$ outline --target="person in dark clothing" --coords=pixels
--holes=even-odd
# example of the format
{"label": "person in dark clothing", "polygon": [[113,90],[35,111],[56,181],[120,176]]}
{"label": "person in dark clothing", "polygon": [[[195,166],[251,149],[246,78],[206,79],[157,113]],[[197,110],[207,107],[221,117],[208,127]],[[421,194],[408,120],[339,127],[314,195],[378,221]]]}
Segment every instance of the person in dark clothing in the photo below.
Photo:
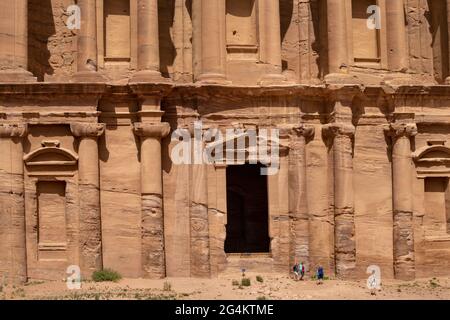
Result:
{"label": "person in dark clothing", "polygon": [[324,279],[324,270],[322,266],[319,266],[317,270],[317,275],[316,273],[317,279],[317,284],[322,284]]}

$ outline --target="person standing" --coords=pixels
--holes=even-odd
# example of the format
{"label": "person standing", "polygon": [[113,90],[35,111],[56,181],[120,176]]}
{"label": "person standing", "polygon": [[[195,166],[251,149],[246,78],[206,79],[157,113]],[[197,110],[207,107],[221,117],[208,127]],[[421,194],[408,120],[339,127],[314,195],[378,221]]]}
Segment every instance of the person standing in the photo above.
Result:
{"label": "person standing", "polygon": [[322,266],[319,266],[317,270],[317,282],[318,286],[319,284],[323,284],[324,276],[324,270]]}
{"label": "person standing", "polygon": [[303,280],[305,273],[305,265],[302,261],[299,266],[300,278],[301,282]]}

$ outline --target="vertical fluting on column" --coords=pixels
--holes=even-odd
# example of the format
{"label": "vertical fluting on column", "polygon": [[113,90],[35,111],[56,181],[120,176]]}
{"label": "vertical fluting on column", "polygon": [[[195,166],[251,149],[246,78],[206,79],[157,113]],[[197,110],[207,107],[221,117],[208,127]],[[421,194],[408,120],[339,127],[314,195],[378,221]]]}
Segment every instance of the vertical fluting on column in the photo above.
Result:
{"label": "vertical fluting on column", "polygon": [[28,0],[16,0],[14,1],[1,1],[0,6],[0,82],[32,82],[37,80],[27,71],[28,61]]}
{"label": "vertical fluting on column", "polygon": [[261,59],[265,66],[265,73],[260,81],[261,84],[269,84],[273,82],[277,82],[286,80],[282,73],[281,35],[280,28],[281,28],[280,15],[280,5],[279,0],[264,0],[259,2],[258,12],[260,16],[259,23],[260,23],[259,27],[261,31],[262,38],[260,39],[261,55]]}
{"label": "vertical fluting on column", "polygon": [[355,226],[354,215],[353,169],[353,142],[355,131],[354,126],[350,124],[338,123],[332,123],[323,127],[323,136],[332,143],[334,164],[334,217],[335,247],[335,257],[336,273],[337,277],[347,278],[352,276],[356,265]]}
{"label": "vertical fluting on column", "polygon": [[413,211],[412,168],[411,143],[410,139],[417,134],[417,128],[415,124],[396,123],[390,124],[386,131],[387,135],[392,138],[392,174],[393,212],[394,270],[395,279],[410,280],[415,278],[414,236],[413,229]]}
{"label": "vertical fluting on column", "polygon": [[81,27],[78,31],[77,40],[77,72],[74,76],[74,80],[78,82],[97,82],[105,80],[98,72],[97,33],[96,0],[78,0],[78,5],[81,11]]}
{"label": "vertical fluting on column", "polygon": [[141,138],[140,158],[141,164],[141,247],[142,278],[162,278],[166,277],[165,258],[164,233],[163,196],[162,168],[161,139],[167,136],[170,131],[170,125],[167,123],[134,123],[134,133]]}
{"label": "vertical fluting on column", "polygon": [[389,69],[397,71],[408,69],[408,63],[407,42],[406,38],[407,34],[406,29],[404,1],[402,0],[390,0],[386,2],[386,19],[387,41],[388,63]]}
{"label": "vertical fluting on column", "polygon": [[201,63],[200,73],[196,78],[198,81],[210,83],[222,83],[226,82],[226,57],[225,34],[224,17],[226,12],[225,5],[225,0],[193,0],[192,9],[201,11],[193,13],[194,19],[193,18],[194,54],[194,63]]}
{"label": "vertical fluting on column", "polygon": [[97,123],[72,123],[70,127],[73,135],[80,138],[78,150],[79,156],[78,167],[79,187],[80,209],[80,265],[83,276],[90,276],[94,271],[103,269],[102,252],[101,218],[100,199],[99,153],[98,148],[98,138],[105,132],[105,125]]}
{"label": "vertical fluting on column", "polygon": [[190,192],[190,231],[191,253],[191,277],[207,278],[211,276],[210,255],[209,230],[208,203],[208,170],[207,165],[203,156],[204,155],[203,128],[194,126],[190,130],[193,138],[192,149],[191,181]]}
{"label": "vertical fluting on column", "polygon": [[309,259],[310,253],[310,219],[308,210],[307,197],[306,157],[306,143],[315,133],[314,127],[303,125],[298,127],[293,128],[291,132],[291,139],[289,155],[289,211],[291,224],[290,227],[291,236],[290,255],[290,267],[296,262],[302,262],[306,265],[306,269],[310,269],[310,263]]}
{"label": "vertical fluting on column", "polygon": [[163,80],[160,71],[159,31],[158,8],[158,0],[138,0],[138,72],[133,77],[132,82],[145,82],[159,80]]}
{"label": "vertical fluting on column", "polygon": [[346,73],[348,69],[349,60],[348,55],[347,37],[348,39],[347,21],[345,1],[341,0],[327,0],[327,22],[328,44],[328,64],[329,74],[333,74]]}
{"label": "vertical fluting on column", "polygon": [[[0,124],[0,132],[1,148],[0,157],[0,200],[1,216],[0,233],[8,235],[9,242],[0,243],[0,256],[6,258],[8,266],[8,270],[7,281],[16,284],[22,284],[27,281],[27,267],[26,244],[25,221],[24,178],[23,151],[22,139],[27,135],[27,124]],[[2,222],[6,220],[6,224]]]}

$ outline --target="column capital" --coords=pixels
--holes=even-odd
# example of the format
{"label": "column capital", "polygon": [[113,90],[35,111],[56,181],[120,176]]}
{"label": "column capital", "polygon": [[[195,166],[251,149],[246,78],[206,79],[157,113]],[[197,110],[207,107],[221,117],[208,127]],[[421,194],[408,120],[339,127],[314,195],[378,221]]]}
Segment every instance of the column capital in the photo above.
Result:
{"label": "column capital", "polygon": [[406,137],[411,138],[409,137],[413,137],[418,134],[417,129],[417,125],[413,123],[391,123],[384,128],[386,134],[391,137],[397,139],[397,138]]}
{"label": "column capital", "polygon": [[2,123],[4,124],[0,124],[0,138],[22,138],[26,136],[28,131],[28,125],[24,123]]}
{"label": "column capital", "polygon": [[101,123],[72,123],[71,122],[70,127],[72,134],[76,137],[91,137],[96,138],[100,136],[104,133],[106,125]]}
{"label": "column capital", "polygon": [[345,135],[343,136],[348,136],[352,139],[355,133],[355,128],[354,126],[350,124],[338,123],[329,123],[331,124],[327,124],[322,127],[322,133],[324,137],[328,137],[333,138],[336,136]]}
{"label": "column capital", "polygon": [[289,140],[295,140],[301,137],[305,138],[305,140],[307,140],[313,137],[315,133],[315,127],[310,125],[302,124],[301,125],[295,126],[282,126],[277,128],[280,132],[279,137],[280,135],[280,139]]}
{"label": "column capital", "polygon": [[295,137],[303,137],[306,139],[312,138],[314,136],[315,132],[315,127],[311,125],[302,125],[294,127],[291,130],[291,135]]}
{"label": "column capital", "polygon": [[144,137],[163,138],[167,136],[170,132],[170,127],[169,123],[161,122],[163,123],[146,123],[138,122],[133,124],[133,128],[134,132],[137,136]]}

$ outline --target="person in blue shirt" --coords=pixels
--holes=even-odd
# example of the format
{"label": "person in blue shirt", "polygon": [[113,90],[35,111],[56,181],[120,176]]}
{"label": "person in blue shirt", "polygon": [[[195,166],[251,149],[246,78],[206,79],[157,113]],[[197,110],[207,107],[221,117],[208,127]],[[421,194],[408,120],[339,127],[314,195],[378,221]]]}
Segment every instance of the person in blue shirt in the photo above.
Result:
{"label": "person in blue shirt", "polygon": [[324,279],[324,270],[322,266],[319,266],[317,270],[317,275],[316,273],[317,279],[317,284],[322,284]]}

